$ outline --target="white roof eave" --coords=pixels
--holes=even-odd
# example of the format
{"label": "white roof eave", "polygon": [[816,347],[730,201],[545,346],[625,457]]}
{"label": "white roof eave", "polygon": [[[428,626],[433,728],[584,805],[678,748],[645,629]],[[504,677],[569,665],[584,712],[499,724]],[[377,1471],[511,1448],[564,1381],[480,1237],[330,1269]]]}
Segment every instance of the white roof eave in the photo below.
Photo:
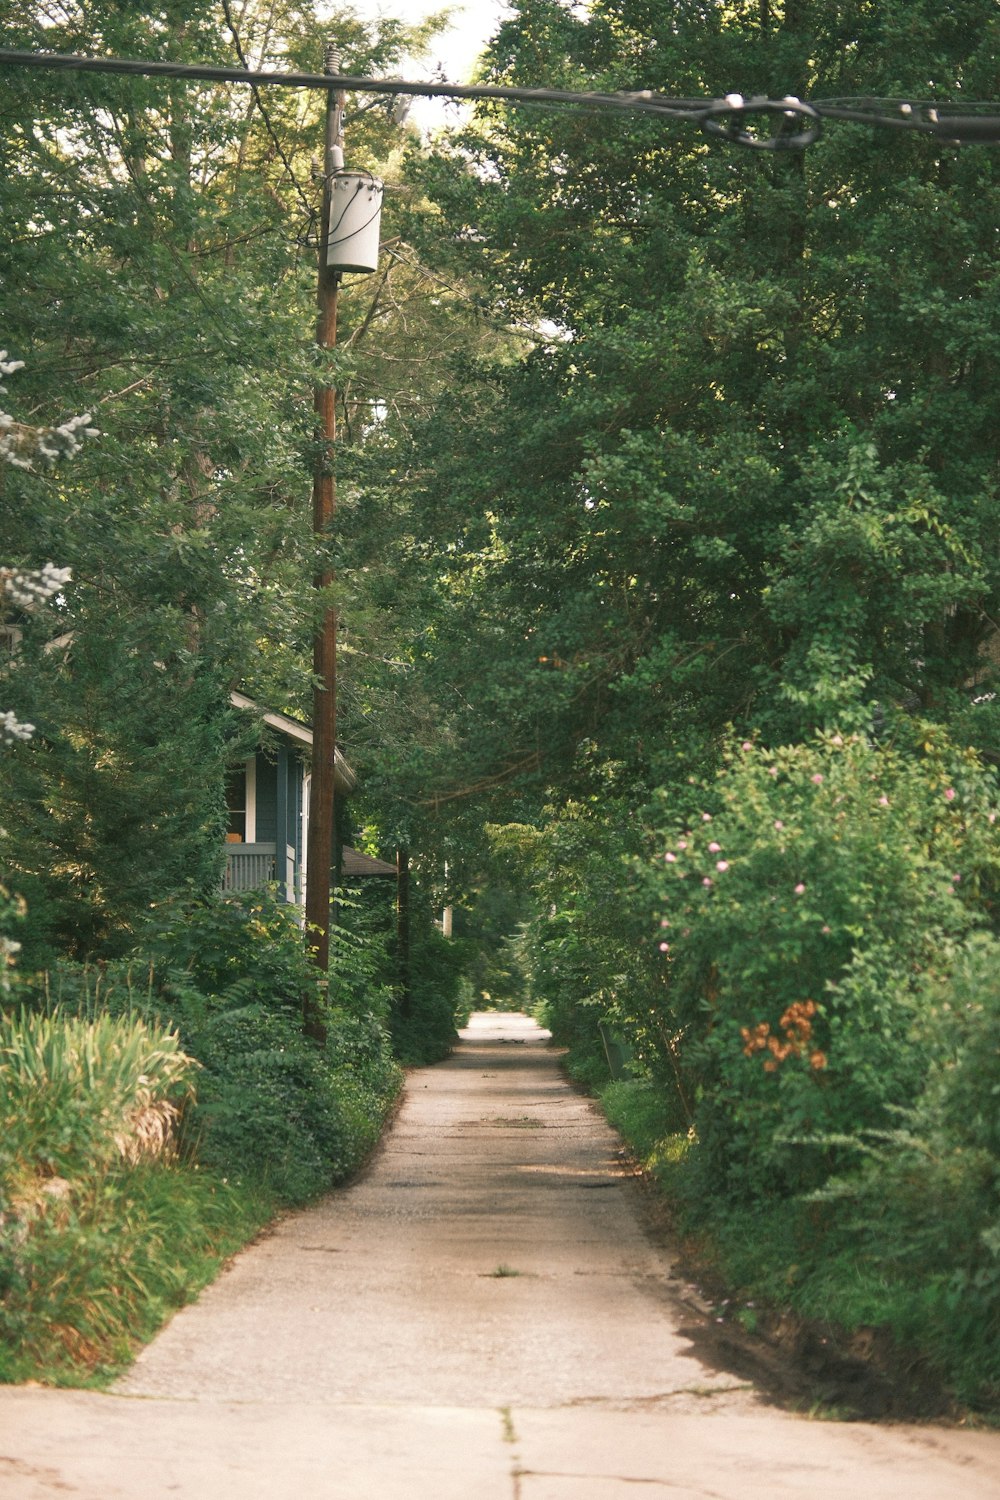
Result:
{"label": "white roof eave", "polygon": [[[311,750],[313,745],[313,732],[310,726],[283,714],[265,710],[254,700],[242,693],[234,690],[230,694],[232,707],[253,712],[267,725],[289,739]],[[343,792],[353,791],[357,785],[357,776],[338,748],[335,753],[335,780],[337,789]]]}

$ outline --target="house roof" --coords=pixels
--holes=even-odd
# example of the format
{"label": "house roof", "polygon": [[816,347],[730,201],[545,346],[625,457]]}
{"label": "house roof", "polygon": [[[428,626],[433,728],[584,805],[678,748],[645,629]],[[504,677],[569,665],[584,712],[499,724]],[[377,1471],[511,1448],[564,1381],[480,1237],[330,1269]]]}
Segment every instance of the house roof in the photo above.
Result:
{"label": "house roof", "polygon": [[[234,690],[229,697],[233,707],[255,713],[264,723],[289,740],[311,750],[313,743],[313,732],[310,725],[288,715],[264,709],[260,704],[245,694]],[[357,785],[357,776],[338,748],[335,752],[335,789],[345,794],[354,790]]]}
{"label": "house roof", "polygon": [[371,876],[396,877],[398,868],[393,864],[347,846],[343,846],[341,868],[343,877],[348,879]]}

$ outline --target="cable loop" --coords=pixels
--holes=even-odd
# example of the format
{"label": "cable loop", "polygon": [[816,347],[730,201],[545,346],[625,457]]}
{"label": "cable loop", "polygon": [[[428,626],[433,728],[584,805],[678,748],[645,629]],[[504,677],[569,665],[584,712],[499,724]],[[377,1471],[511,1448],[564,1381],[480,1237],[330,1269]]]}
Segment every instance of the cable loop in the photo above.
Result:
{"label": "cable loop", "polygon": [[[791,96],[779,101],[756,96],[746,101],[740,95],[729,95],[724,99],[713,101],[700,117],[699,124],[704,133],[751,149],[771,151],[800,150],[812,145],[819,137],[822,127],[821,117],[815,108]],[[780,114],[782,121],[776,133],[762,137],[746,127],[747,116]],[[793,121],[808,121],[802,129],[792,130],[788,124]]]}

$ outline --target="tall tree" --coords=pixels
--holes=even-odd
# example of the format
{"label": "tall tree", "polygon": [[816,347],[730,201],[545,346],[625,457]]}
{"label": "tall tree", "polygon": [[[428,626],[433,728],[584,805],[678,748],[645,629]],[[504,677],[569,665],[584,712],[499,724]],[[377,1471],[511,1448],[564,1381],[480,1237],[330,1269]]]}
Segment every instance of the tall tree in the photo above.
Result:
{"label": "tall tree", "polygon": [[[16,415],[42,425],[87,406],[101,435],[71,468],[52,476],[9,471],[3,476],[3,561],[34,568],[51,559],[73,573],[46,626],[28,629],[10,676],[11,704],[39,729],[34,739],[7,754],[0,797],[5,859],[54,941],[85,953],[117,944],[149,902],[179,888],[210,889],[218,877],[223,769],[233,750],[227,696],[237,681],[281,707],[308,708],[316,559],[308,508],[315,357],[311,346],[319,193],[312,176],[324,101],[317,94],[8,68],[0,111],[4,237],[0,258],[4,343],[25,364],[13,393]],[[171,1],[153,11],[111,3],[42,6],[7,0],[0,8],[8,45],[173,61],[319,69],[323,32],[310,3]],[[395,22],[367,30],[345,10],[335,22],[349,65],[358,73],[390,71],[410,34]],[[362,115],[351,146],[363,166],[389,153],[395,130],[384,108]],[[345,296],[346,341],[371,313],[370,299]]]}
{"label": "tall tree", "polygon": [[[858,728],[899,707],[962,720],[981,743],[995,733],[993,710],[969,707],[968,685],[995,619],[997,438],[987,394],[995,383],[997,161],[994,152],[833,125],[808,153],[750,153],[647,118],[489,107],[451,149],[413,162],[414,177],[439,204],[448,232],[423,248],[445,270],[475,274],[491,312],[529,330],[534,346],[522,360],[464,361],[407,455],[410,537],[436,592],[433,633],[422,638],[423,683],[456,731],[433,765],[416,767],[432,799],[494,780],[504,800],[518,771],[562,777],[589,740],[628,769],[639,800],[695,749],[699,758],[730,720],[773,737],[796,737],[826,723]],[[556,0],[523,0],[489,50],[485,76],[502,84],[648,88],[676,97],[726,94],[995,97],[998,18],[988,0],[944,12],[935,4],[656,4],[596,0],[586,15]]]}

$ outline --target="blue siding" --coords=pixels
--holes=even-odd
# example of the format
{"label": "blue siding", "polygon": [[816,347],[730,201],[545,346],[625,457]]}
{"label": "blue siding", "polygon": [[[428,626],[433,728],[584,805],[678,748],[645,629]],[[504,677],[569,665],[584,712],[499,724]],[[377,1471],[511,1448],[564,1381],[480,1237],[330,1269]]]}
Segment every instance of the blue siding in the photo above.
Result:
{"label": "blue siding", "polygon": [[277,843],[277,768],[275,762],[259,751],[256,757],[256,838],[258,842]]}

